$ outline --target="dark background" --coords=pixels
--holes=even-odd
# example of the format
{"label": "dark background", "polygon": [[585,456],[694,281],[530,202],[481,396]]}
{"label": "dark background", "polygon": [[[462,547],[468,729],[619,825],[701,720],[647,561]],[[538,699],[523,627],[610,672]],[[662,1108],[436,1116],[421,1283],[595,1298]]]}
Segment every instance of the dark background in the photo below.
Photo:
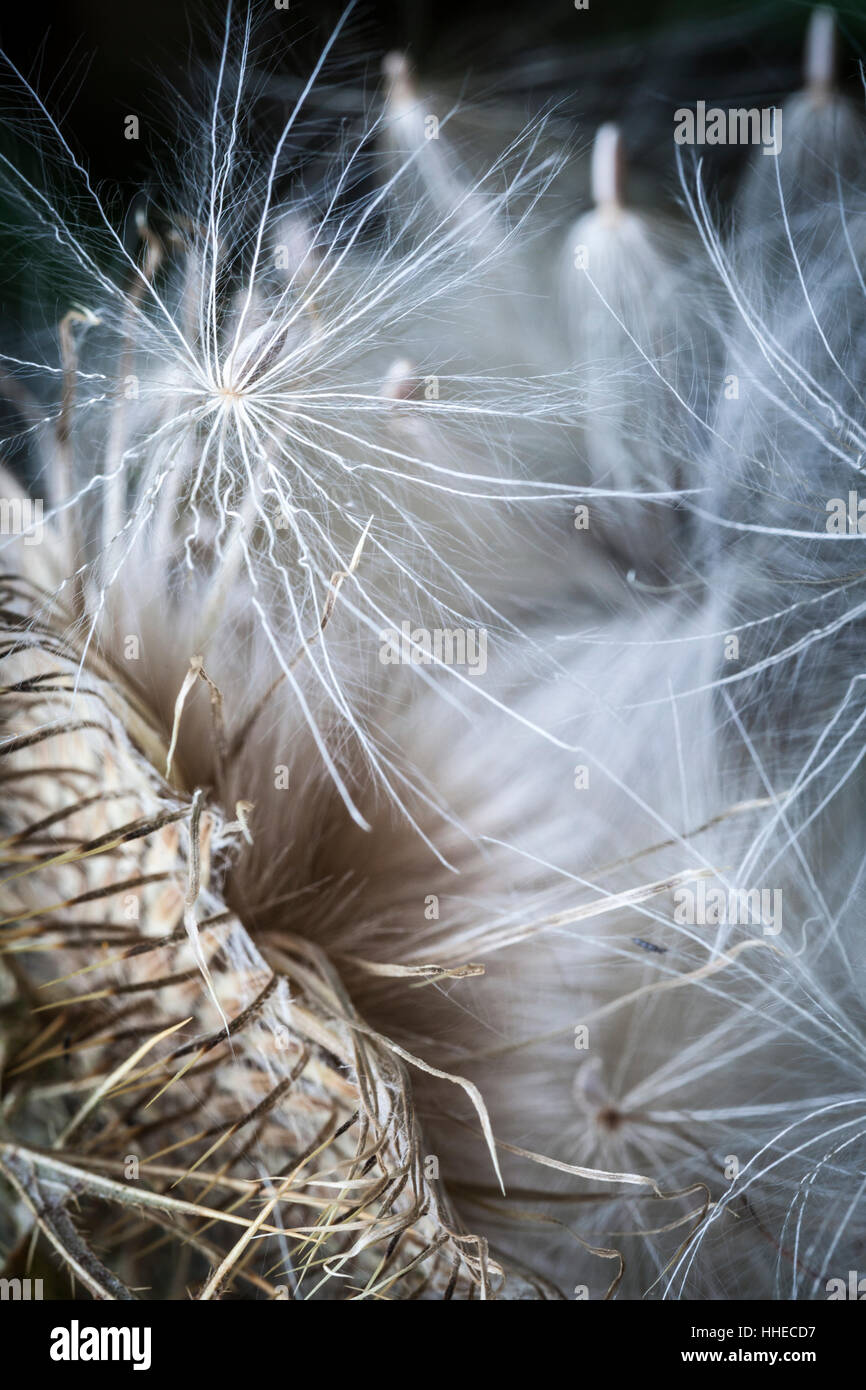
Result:
{"label": "dark background", "polygon": [[[545,106],[555,110],[552,134],[573,148],[586,149],[599,122],[615,118],[623,127],[629,163],[660,203],[678,194],[671,138],[673,110],[701,99],[712,105],[770,106],[800,85],[803,37],[813,5],[807,0],[772,0],[748,5],[726,0],[589,0],[590,9],[578,11],[570,0],[359,0],[340,38],[327,72],[307,102],[291,155],[314,158],[359,119],[380,83],[382,58],[392,49],[406,50],[422,81],[448,83],[456,96],[464,79],[473,98],[503,96],[527,118]],[[176,148],[195,149],[205,135],[195,121],[208,111],[207,82],[215,75],[225,18],[223,0],[9,0],[0,17],[0,48],[37,90],[90,174],[112,221],[137,246],[130,213],[143,197],[151,207],[171,200]],[[251,0],[256,27],[255,75],[249,87],[260,94],[249,106],[267,149],[344,8],[333,0],[289,0],[289,10],[275,10],[274,0]],[[50,333],[76,293],[57,264],[38,258],[29,225],[15,204],[0,193],[0,336],[17,326]],[[40,135],[14,72],[0,63],[0,146],[39,188],[59,172],[40,169]],[[840,79],[858,102],[864,101],[859,56],[866,53],[866,0],[856,0],[837,9],[840,32]],[[734,146],[714,150],[711,175],[722,194],[749,152]],[[133,113],[140,119],[141,139],[124,139],[124,118]],[[79,197],[77,213],[86,220],[95,220],[94,205]],[[234,13],[244,14],[246,0],[235,0]],[[48,139],[41,149],[58,151]]]}
{"label": "dark background", "polygon": [[[572,0],[401,0],[368,0],[357,7],[339,51],[352,68],[352,79],[374,86],[383,54],[394,47],[408,50],[422,75],[431,78],[472,76],[474,83],[489,81],[519,100],[556,99],[576,118],[599,120],[612,116],[649,129],[660,112],[669,125],[671,105],[703,98],[710,103],[746,98],[765,105],[798,85],[802,39],[811,5],[791,0],[749,5],[701,0],[590,0],[589,11],[576,11]],[[163,83],[186,93],[191,68],[212,60],[225,9],[213,0],[63,0],[63,4],[16,0],[0,22],[0,44],[65,119],[65,127],[97,176],[130,187],[150,173],[148,139],[135,143],[123,140],[123,115],[139,112],[150,136],[171,140],[177,113]],[[289,78],[303,74],[342,10],[330,0],[290,0],[289,11],[275,11],[272,0],[253,0],[272,62]],[[855,58],[866,49],[866,0],[838,8],[846,83],[860,83]]]}

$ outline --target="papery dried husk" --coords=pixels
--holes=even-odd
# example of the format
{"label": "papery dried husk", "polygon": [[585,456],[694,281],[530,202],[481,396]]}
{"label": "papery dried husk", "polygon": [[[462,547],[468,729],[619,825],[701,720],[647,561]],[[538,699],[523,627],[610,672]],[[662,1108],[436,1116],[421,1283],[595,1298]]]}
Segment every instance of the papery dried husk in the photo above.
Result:
{"label": "papery dried husk", "polygon": [[463,1230],[425,1156],[407,1067],[390,1043],[363,1024],[325,951],[289,933],[268,959],[220,897],[217,860],[237,833],[206,791],[170,785],[157,769],[168,742],[128,675],[91,650],[82,663],[67,613],[24,578],[6,577],[3,598],[3,948],[10,981],[0,1171],[15,1192],[13,1243],[22,1253],[37,1230],[72,1274],[74,1288],[98,1298],[158,1297],[361,1298],[547,1298],[561,1296],[541,1279],[506,1268],[489,1253],[485,1239]]}

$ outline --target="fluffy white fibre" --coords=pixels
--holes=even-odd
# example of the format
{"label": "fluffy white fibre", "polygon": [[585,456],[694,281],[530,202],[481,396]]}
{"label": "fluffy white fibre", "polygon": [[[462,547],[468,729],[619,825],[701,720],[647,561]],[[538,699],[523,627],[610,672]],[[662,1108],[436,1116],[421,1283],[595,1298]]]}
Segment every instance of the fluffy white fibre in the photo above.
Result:
{"label": "fluffy white fibre", "polygon": [[[226,811],[249,802],[251,840],[230,837],[218,859],[224,895],[266,960],[286,930],[313,940],[332,958],[362,1019],[430,1066],[476,1083],[490,1115],[506,1188],[501,1194],[475,1109],[460,1089],[423,1071],[412,1075],[425,1144],[462,1219],[501,1251],[573,1296],[824,1298],[828,1280],[862,1266],[866,1226],[866,1128],[863,900],[863,536],[826,530],[827,502],[857,490],[866,445],[863,131],[858,112],[832,91],[800,93],[785,107],[782,157],[756,156],[732,209],[714,208],[704,165],[682,160],[679,222],[628,205],[628,189],[607,181],[605,203],[560,213],[553,196],[579,159],[551,149],[542,115],[524,127],[503,108],[501,154],[450,140],[462,117],[391,57],[371,113],[312,186],[291,164],[307,91],[339,50],[340,28],[263,161],[249,150],[250,27],[230,12],[203,137],[166,183],[165,206],[138,219],[145,257],[116,228],[38,96],[15,74],[23,129],[39,140],[49,181],[38,187],[1,155],[6,185],[34,217],[35,248],[65,258],[74,312],[52,357],[13,351],[3,361],[34,393],[32,491],[47,496],[45,543],[15,556],[68,604],[83,647],[122,662],[137,639],[132,679],[176,742],[172,779]],[[383,630],[485,632],[487,668],[381,661]],[[687,922],[681,909],[706,891],[780,894],[776,918]],[[204,682],[175,702],[196,655],[219,692],[230,758],[221,757]],[[370,965],[483,966],[433,983],[370,970]]]}

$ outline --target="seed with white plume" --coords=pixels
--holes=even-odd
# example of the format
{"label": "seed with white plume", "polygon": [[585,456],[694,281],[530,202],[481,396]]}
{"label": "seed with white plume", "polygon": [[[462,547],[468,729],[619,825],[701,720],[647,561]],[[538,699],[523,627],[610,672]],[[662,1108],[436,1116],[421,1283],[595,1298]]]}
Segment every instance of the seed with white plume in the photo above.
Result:
{"label": "seed with white plume", "polygon": [[[431,332],[431,321],[477,293],[518,232],[508,210],[521,197],[535,198],[553,173],[552,161],[533,160],[533,129],[469,188],[450,176],[447,193],[426,167],[427,139],[413,124],[376,190],[359,196],[350,218],[343,207],[365,149],[387,144],[405,77],[336,168],[317,204],[291,188],[290,136],[303,115],[303,99],[339,38],[345,15],[327,43],[260,172],[252,173],[242,155],[250,21],[236,34],[229,18],[209,125],[205,187],[191,189],[160,230],[139,216],[144,261],[128,251],[50,114],[20,75],[35,114],[64,153],[105,231],[121,273],[116,281],[103,272],[85,237],[54,200],[7,162],[8,185],[89,281],[94,308],[76,312],[62,326],[64,398],[56,413],[58,471],[51,514],[71,535],[65,591],[73,587],[86,650],[126,627],[125,597],[146,573],[159,620],[179,623],[193,652],[205,653],[219,682],[254,659],[292,691],[346,805],[361,822],[354,798],[332,750],[331,727],[351,734],[388,795],[401,807],[406,794],[353,688],[360,676],[344,671],[341,649],[354,623],[358,640],[375,652],[379,633],[408,618],[415,627],[476,626],[497,617],[475,585],[453,574],[429,514],[438,507],[470,545],[472,502],[485,500],[506,545],[513,509],[570,492],[566,482],[527,477],[514,455],[514,435],[567,419],[576,409],[560,385],[454,368],[455,348],[447,333]],[[431,390],[409,396],[406,407],[426,423],[410,436],[396,436],[382,389],[404,338],[421,345]],[[365,554],[350,570],[325,633],[334,575],[344,572],[362,534]],[[377,240],[377,225],[386,213],[406,220],[394,246]],[[436,669],[458,698],[461,673]],[[412,179],[411,213],[401,201],[405,180]]]}
{"label": "seed with white plume", "polygon": [[[701,274],[686,229],[655,214],[629,208],[626,193],[626,159],[622,136],[614,125],[605,125],[597,132],[592,157],[592,194],[596,207],[578,220],[569,234],[563,276],[571,336],[586,396],[589,421],[585,447],[589,474],[595,486],[611,488],[615,500],[600,512],[610,516],[611,541],[646,566],[669,566],[676,539],[674,504],[679,493],[697,483],[691,461],[707,415],[706,383],[701,371],[714,350],[712,335],[696,314]],[[652,504],[623,505],[627,494],[656,494]]]}

